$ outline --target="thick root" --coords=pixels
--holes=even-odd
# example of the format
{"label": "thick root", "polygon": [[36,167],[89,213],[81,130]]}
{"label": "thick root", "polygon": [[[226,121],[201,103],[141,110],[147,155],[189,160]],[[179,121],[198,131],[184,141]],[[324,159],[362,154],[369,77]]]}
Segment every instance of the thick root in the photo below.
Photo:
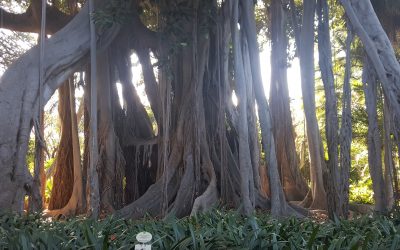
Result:
{"label": "thick root", "polygon": [[213,179],[208,186],[205,192],[200,196],[196,198],[193,205],[192,210],[190,215],[192,216],[199,212],[204,212],[208,210],[214,205],[218,202],[218,193],[215,179]]}

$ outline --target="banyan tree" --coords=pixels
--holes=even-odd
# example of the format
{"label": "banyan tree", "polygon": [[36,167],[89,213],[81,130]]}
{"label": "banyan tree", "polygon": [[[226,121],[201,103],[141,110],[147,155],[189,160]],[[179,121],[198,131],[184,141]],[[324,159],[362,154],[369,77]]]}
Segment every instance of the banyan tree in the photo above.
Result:
{"label": "banyan tree", "polygon": [[[255,208],[270,209],[275,216],[306,216],[307,208],[328,209],[330,215],[347,216],[350,161],[351,128],[350,49],[354,33],[360,40],[365,50],[363,81],[367,98],[367,109],[370,128],[369,155],[377,210],[384,212],[387,208],[384,173],[378,162],[375,122],[376,102],[376,88],[381,87],[390,117],[392,134],[398,131],[396,125],[400,116],[400,67],[390,42],[368,0],[340,0],[344,9],[348,28],[346,71],[343,88],[342,113],[338,119],[338,101],[335,94],[329,21],[329,6],[326,0],[304,0],[303,8],[298,8],[298,2],[281,0],[264,1],[265,13],[270,21],[269,32],[271,43],[271,86],[269,102],[266,97],[261,76],[264,65],[260,64],[257,23],[254,0],[119,0],[115,1],[95,0],[86,2],[73,0],[62,2],[32,0],[24,13],[16,15],[1,8],[2,28],[23,32],[41,33],[39,44],[25,53],[9,67],[0,80],[0,211],[23,212],[25,196],[30,196],[29,205],[32,210],[41,210],[43,192],[40,175],[43,166],[38,159],[32,176],[26,164],[29,137],[33,127],[37,138],[38,158],[45,147],[41,133],[43,107],[58,88],[61,126],[61,139],[57,152],[53,189],[48,214],[69,216],[87,212],[96,218],[102,211],[126,218],[139,218],[148,213],[154,216],[174,215],[179,217],[207,210],[217,204],[240,209],[245,216],[251,214]],[[297,53],[300,59],[301,79],[310,165],[310,187],[300,172],[291,115],[287,81],[288,45],[290,39],[295,40]],[[326,99],[326,139],[328,146],[324,149],[315,111],[314,33],[318,35],[319,63]],[[144,86],[150,109],[144,106],[132,81],[131,54],[136,54],[142,70]],[[83,118],[77,117],[74,93],[77,73],[84,87]],[[78,142],[78,119],[84,120],[85,142]],[[237,104],[232,101],[232,94],[237,96]],[[117,84],[121,86],[122,95],[118,94]],[[317,16],[318,30],[314,25]]]}

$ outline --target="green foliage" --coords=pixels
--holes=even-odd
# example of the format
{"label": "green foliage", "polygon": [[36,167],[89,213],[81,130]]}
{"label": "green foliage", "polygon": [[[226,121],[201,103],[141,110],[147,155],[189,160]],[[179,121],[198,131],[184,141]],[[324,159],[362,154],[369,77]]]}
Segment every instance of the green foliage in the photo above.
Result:
{"label": "green foliage", "polygon": [[[51,195],[51,193],[53,186],[53,179],[52,177],[48,179],[47,178],[45,192],[45,196],[46,200],[49,200]],[[51,158],[45,162],[45,172],[49,171],[53,164],[56,164],[56,160],[55,158]]]}
{"label": "green foliage", "polygon": [[104,30],[112,27],[113,24],[121,24],[127,21],[129,17],[132,13],[131,9],[131,5],[129,1],[113,0],[112,1],[108,1],[106,6],[103,10],[99,10],[92,14],[92,17],[96,25],[100,30]]}
{"label": "green foliage", "polygon": [[350,184],[350,191],[349,198],[351,202],[354,202],[364,204],[372,204],[374,203],[372,187],[372,180],[369,176],[367,177],[366,177],[362,180],[354,184]]}
{"label": "green foliage", "polygon": [[32,174],[34,170],[35,152],[35,142],[34,138],[30,137],[28,144],[28,150],[26,158],[27,165],[30,172]]}
{"label": "green foliage", "polygon": [[[2,29],[3,20],[3,16],[1,16],[0,25],[0,75],[2,75],[9,66],[18,58],[30,48],[34,46],[36,39],[33,34],[27,33],[18,32]],[[11,12],[16,13],[23,13],[28,7],[28,1],[14,0],[13,1],[7,0],[2,0],[0,5],[4,9]]]}
{"label": "green foliage", "polygon": [[101,221],[97,221],[80,218],[64,221],[57,221],[45,220],[39,215],[29,215],[21,217],[13,215],[0,216],[0,249],[17,249],[132,249],[136,243],[136,234],[141,231],[147,231],[153,234],[152,249],[360,249],[396,249],[400,248],[399,217],[394,213],[391,218],[385,217],[364,217],[350,221],[316,222],[309,219],[298,219],[292,218],[276,220],[267,214],[258,214],[254,217],[245,218],[234,212],[223,212],[215,210],[208,213],[182,219],[170,218],[163,220],[147,219],[139,221],[130,221],[109,217]]}

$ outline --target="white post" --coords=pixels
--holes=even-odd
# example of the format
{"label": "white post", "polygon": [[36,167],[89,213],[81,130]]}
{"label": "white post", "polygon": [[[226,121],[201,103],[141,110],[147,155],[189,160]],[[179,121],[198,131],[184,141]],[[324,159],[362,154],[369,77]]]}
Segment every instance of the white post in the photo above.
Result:
{"label": "white post", "polygon": [[136,244],[135,246],[135,250],[151,250],[151,244],[149,242],[151,241],[152,237],[152,235],[148,232],[141,232],[137,234],[136,238],[139,243],[140,241],[140,244]]}

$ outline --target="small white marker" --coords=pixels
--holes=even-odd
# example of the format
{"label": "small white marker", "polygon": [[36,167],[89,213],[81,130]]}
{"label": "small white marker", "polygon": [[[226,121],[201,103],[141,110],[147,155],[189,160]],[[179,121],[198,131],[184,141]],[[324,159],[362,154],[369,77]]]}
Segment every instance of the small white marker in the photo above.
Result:
{"label": "small white marker", "polygon": [[151,244],[145,244],[151,241],[152,237],[151,233],[147,232],[141,232],[136,235],[136,237],[137,241],[141,243],[135,245],[135,250],[151,250]]}

